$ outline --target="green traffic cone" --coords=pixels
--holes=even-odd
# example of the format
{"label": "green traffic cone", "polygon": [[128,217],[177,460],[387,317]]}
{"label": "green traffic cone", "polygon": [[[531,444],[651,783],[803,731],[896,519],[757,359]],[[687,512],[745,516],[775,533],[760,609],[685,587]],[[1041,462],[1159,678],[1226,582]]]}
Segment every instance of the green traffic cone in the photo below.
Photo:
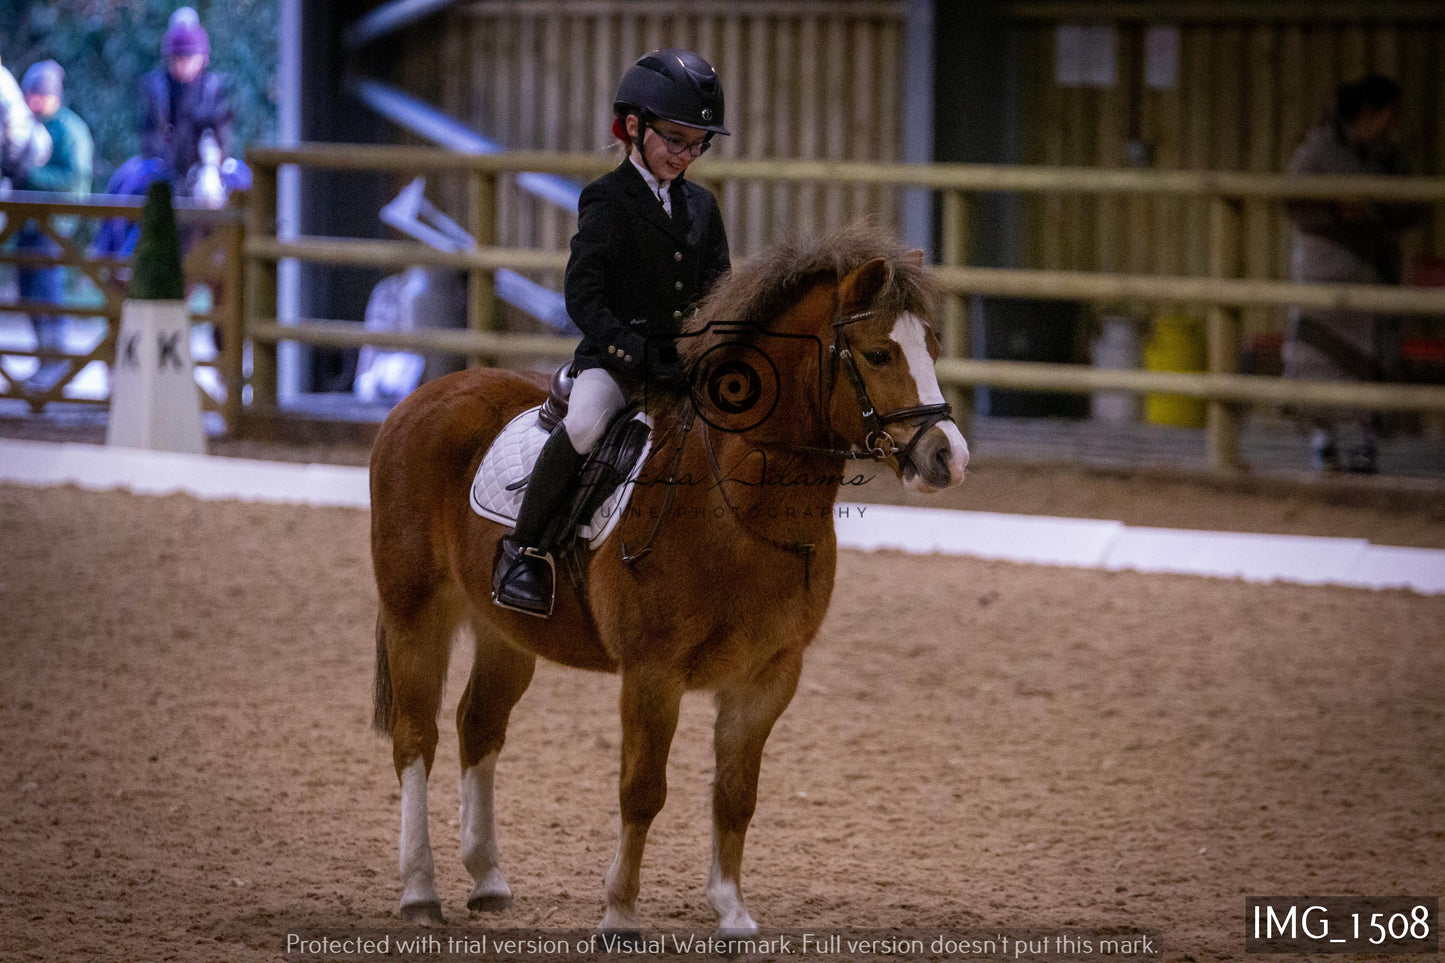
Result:
{"label": "green traffic cone", "polygon": [[137,300],[185,300],[185,282],[182,268],[178,228],[172,204],[171,184],[167,181],[161,180],[151,184],[147,191],[142,217],[140,235],[132,259],[132,280],[128,297]]}

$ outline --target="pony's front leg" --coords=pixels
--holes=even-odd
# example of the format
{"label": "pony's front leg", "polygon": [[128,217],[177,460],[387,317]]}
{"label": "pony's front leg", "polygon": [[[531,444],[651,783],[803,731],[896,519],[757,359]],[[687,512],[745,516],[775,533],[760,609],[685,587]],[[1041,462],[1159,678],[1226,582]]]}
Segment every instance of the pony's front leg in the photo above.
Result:
{"label": "pony's front leg", "polygon": [[753,935],[759,929],[744,905],[740,879],[745,836],[756,805],[758,779],[764,746],[772,728],[793,697],[801,669],[801,653],[789,651],[782,654],[753,678],[718,691],[715,736],[716,771],[713,795],[714,827],[714,854],[707,887],[708,899],[717,914],[721,936]]}
{"label": "pony's front leg", "polygon": [[463,862],[474,881],[467,905],[472,912],[494,912],[507,909],[512,904],[512,892],[500,867],[494,808],[494,783],[498,754],[504,743],[509,714],[532,680],[536,658],[492,637],[486,624],[479,619],[474,622],[477,641],[472,676],[459,704],[457,720],[462,770],[460,798],[460,819]]}
{"label": "pony's front leg", "polygon": [[677,723],[683,687],[681,681],[666,674],[623,669],[620,705],[622,728],[622,752],[619,794],[621,817],[619,849],[606,875],[606,908],[599,930],[613,932],[636,932],[638,928],[635,906],[640,884],[640,870],[648,829],[666,801],[666,763]]}

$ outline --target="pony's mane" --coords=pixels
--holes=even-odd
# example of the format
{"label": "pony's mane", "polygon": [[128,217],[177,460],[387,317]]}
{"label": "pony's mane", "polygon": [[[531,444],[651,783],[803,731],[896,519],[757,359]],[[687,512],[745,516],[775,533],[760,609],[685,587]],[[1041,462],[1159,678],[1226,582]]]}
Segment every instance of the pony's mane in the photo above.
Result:
{"label": "pony's mane", "polygon": [[[871,305],[885,318],[910,311],[927,321],[936,315],[939,298],[937,284],[900,239],[863,219],[824,236],[808,238],[796,234],[736,268],[718,282],[686,324],[678,347],[685,358],[695,359],[712,346],[707,327],[715,324],[750,325],[761,331],[770,331],[775,321],[821,281],[841,279],[874,258],[883,257],[889,265],[888,277]],[[727,340],[737,340],[734,332]]]}

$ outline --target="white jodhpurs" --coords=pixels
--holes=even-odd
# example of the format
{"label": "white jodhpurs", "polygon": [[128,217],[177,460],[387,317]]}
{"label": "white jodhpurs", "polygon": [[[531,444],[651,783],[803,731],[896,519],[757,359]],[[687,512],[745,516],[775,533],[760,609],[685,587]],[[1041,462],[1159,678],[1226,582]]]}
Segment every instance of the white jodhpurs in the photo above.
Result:
{"label": "white jodhpurs", "polygon": [[612,376],[603,368],[589,368],[576,375],[570,394],[568,409],[563,422],[572,445],[577,452],[583,454],[590,452],[604,434],[610,421],[626,404],[625,395]]}

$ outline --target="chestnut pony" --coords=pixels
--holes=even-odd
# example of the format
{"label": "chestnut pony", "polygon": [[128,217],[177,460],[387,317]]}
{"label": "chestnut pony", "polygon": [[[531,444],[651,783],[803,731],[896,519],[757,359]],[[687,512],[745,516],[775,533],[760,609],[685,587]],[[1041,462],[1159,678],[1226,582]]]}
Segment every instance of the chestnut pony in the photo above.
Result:
{"label": "chestnut pony", "polygon": [[856,225],[813,243],[779,246],[723,278],[691,319],[678,347],[694,373],[693,393],[648,398],[654,441],[626,513],[606,542],[559,564],[554,614],[545,620],[498,607],[490,599],[494,555],[504,529],[469,508],[469,485],[485,449],[514,415],[543,401],[544,390],[520,375],[493,369],[470,369],[424,385],[399,404],[379,431],[371,461],[372,549],[379,599],[375,724],[390,735],[401,789],[401,918],[422,923],[442,922],[427,825],[426,787],[438,740],[437,717],[453,634],[465,622],[475,638],[474,666],[456,713],[460,746],[462,859],[474,882],[467,905],[473,912],[506,908],[512,894],[499,866],[493,811],[493,780],[511,709],[528,688],[538,655],[570,667],[621,673],[620,843],[606,878],[605,931],[636,931],[640,868],[649,825],[665,803],[667,759],[684,691],[711,690],[716,698],[713,860],[705,890],[724,934],[749,934],[758,929],[743,904],[740,876],[744,837],[754,811],[763,744],[795,692],[804,653],[828,610],[836,570],[835,500],[843,483],[863,477],[848,459],[866,457],[884,465],[916,491],[933,491],[960,484],[969,455],[932,371],[939,347],[928,323],[938,299],[920,256],[871,228]]}

